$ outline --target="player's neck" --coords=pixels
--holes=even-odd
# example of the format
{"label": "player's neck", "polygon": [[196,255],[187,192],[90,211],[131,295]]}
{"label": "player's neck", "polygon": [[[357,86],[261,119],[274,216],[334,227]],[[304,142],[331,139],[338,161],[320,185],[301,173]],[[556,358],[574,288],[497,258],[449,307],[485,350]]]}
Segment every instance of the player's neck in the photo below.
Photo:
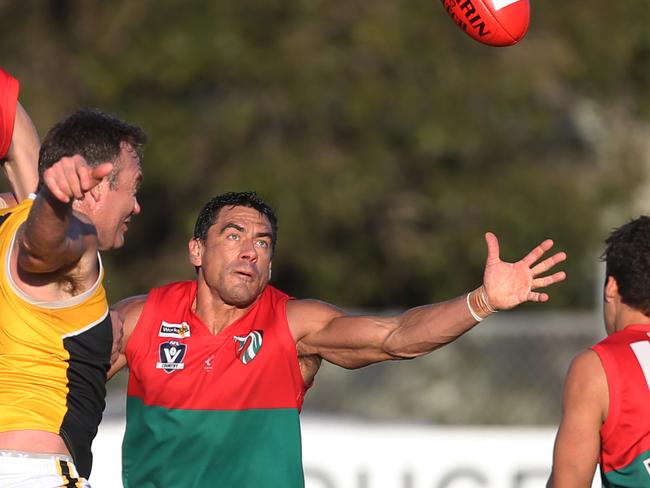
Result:
{"label": "player's neck", "polygon": [[650,318],[642,312],[627,306],[623,305],[617,317],[615,325],[615,331],[619,331],[625,329],[627,326],[639,324],[650,324]]}
{"label": "player's neck", "polygon": [[208,328],[213,335],[217,335],[224,329],[248,313],[253,306],[255,302],[246,307],[241,307],[225,303],[219,296],[207,290],[202,290],[200,286],[191,309]]}

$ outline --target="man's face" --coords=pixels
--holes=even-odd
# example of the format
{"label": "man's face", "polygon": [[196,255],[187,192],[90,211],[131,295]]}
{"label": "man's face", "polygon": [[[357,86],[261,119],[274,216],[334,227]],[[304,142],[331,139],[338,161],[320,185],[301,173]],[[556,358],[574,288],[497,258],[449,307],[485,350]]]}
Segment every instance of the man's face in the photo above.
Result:
{"label": "man's face", "polygon": [[272,255],[272,228],[267,218],[255,209],[243,206],[222,207],[215,222],[209,230],[205,242],[193,239],[190,243],[190,259],[192,264],[201,268],[199,277],[225,304],[241,307],[246,307],[253,303],[261,293],[269,280]]}
{"label": "man's face", "polygon": [[132,216],[140,213],[140,207],[136,197],[142,178],[142,174],[138,155],[130,145],[123,143],[118,157],[115,163],[118,171],[113,189],[107,179],[101,183],[102,187],[100,200],[96,203],[93,221],[97,230],[100,250],[115,249],[123,246],[128,224]]}

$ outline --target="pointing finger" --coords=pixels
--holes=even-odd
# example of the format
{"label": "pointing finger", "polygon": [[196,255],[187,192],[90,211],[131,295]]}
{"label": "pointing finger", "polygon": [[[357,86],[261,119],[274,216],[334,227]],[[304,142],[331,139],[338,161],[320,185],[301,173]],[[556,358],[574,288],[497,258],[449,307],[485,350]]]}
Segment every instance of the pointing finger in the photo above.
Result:
{"label": "pointing finger", "polygon": [[92,173],[91,174],[94,179],[99,180],[103,179],[106,176],[110,174],[114,167],[113,163],[108,162],[100,164],[92,169]]}

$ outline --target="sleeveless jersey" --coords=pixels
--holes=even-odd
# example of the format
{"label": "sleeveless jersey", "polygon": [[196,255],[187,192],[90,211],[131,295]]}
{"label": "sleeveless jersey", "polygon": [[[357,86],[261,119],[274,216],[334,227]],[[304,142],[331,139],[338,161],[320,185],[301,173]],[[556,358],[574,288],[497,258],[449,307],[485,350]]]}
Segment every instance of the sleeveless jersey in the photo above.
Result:
{"label": "sleeveless jersey", "polygon": [[650,486],[650,325],[631,325],[619,331],[592,347],[599,357],[605,370],[609,391],[609,407],[608,416],[600,431],[601,441],[601,478],[605,487],[633,487]]}
{"label": "sleeveless jersey", "polygon": [[103,271],[100,264],[99,278],[92,288],[81,294],[64,301],[40,302],[30,297],[17,287],[10,273],[10,258],[17,230],[27,217],[34,201],[30,197],[14,208],[0,211],[0,261],[4,270],[0,275],[0,431],[31,429],[57,433],[63,438],[81,476],[88,478],[92,464],[91,443],[96,434],[105,404],[105,381],[110,362],[112,339],[112,329],[105,292],[102,285]]}
{"label": "sleeveless jersey", "polygon": [[269,488],[300,488],[304,486],[302,466],[299,413],[305,392],[294,340],[289,329],[286,316],[287,295],[269,285],[247,314],[213,336],[191,309],[196,296],[197,282],[177,282],[149,292],[138,322],[126,346],[129,375],[126,430],[123,445],[123,482],[125,488],[202,488],[206,487]]}

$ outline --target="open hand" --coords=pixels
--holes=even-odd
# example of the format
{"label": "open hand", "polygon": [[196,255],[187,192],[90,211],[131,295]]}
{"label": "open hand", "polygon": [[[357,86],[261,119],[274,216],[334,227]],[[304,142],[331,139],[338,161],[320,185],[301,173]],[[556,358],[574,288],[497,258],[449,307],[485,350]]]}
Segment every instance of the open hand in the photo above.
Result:
{"label": "open hand", "polygon": [[501,260],[499,256],[499,244],[496,236],[488,231],[485,236],[488,252],[484,276],[484,285],[489,305],[496,310],[510,309],[526,301],[545,302],[550,298],[547,293],[535,291],[564,280],[567,276],[563,270],[544,277],[539,276],[567,258],[565,252],[559,252],[535,264],[553,245],[553,241],[548,239],[539,244],[522,259],[515,263],[508,263]]}

